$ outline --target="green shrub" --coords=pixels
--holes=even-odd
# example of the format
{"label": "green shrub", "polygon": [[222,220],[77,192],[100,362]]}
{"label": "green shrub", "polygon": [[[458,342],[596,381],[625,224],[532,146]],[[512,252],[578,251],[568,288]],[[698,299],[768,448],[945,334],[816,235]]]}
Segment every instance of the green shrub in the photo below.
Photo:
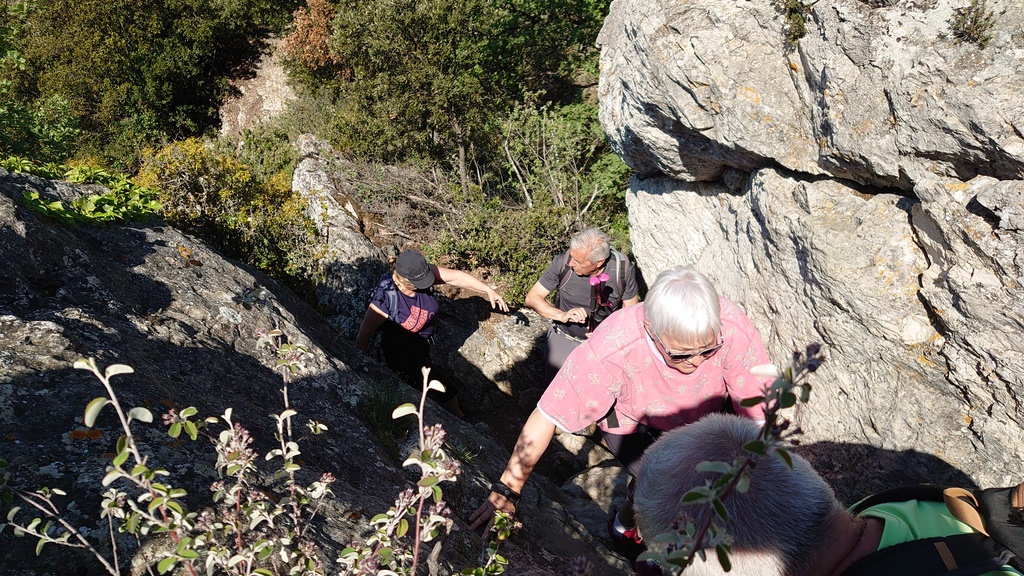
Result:
{"label": "green shrub", "polygon": [[23,194],[23,202],[38,213],[75,227],[78,223],[99,224],[147,220],[159,214],[161,207],[157,199],[156,191],[136,184],[120,173],[111,173],[92,164],[80,163],[71,165],[39,164],[27,159],[16,157],[9,157],[0,162],[0,166],[12,172],[26,172],[50,179],[62,179],[81,184],[99,184],[109,189],[105,193],[85,196],[77,199],[68,208],[61,200],[46,200],[36,191],[27,190]]}
{"label": "green shrub", "polygon": [[801,0],[783,0],[783,11],[786,23],[785,28],[786,39],[788,43],[795,44],[806,35],[807,31],[806,24],[806,18],[810,10],[810,5],[806,4]]}
{"label": "green shrub", "polygon": [[488,268],[504,283],[503,297],[510,306],[518,306],[522,304],[529,289],[537,280],[554,255],[567,249],[572,230],[565,225],[567,211],[548,202],[539,203],[530,208],[512,206],[496,198],[478,203],[469,202],[462,207],[464,219],[454,232],[444,231],[438,239],[425,250],[431,258],[461,269]]}
{"label": "green shrub", "polygon": [[434,257],[463,269],[488,268],[505,285],[503,296],[510,305],[518,306],[554,255],[567,249],[570,235],[592,224],[608,229],[620,250],[628,251],[628,223],[624,202],[629,169],[611,150],[598,121],[596,106],[588,102],[561,106],[529,104],[517,106],[502,122],[505,134],[501,145],[505,159],[499,168],[500,182],[491,196],[477,189],[466,198],[458,194],[448,200],[451,206],[447,219],[454,224],[426,249]]}
{"label": "green shrub", "polygon": [[0,157],[13,155],[27,157],[40,162],[63,162],[70,156],[72,144],[79,135],[78,122],[71,109],[70,102],[58,94],[31,100],[23,100],[18,97],[16,88],[26,75],[26,60],[18,45],[25,22],[35,5],[24,1],[15,1],[8,4],[0,14]]}
{"label": "green shrub", "polygon": [[250,166],[231,154],[219,153],[198,138],[174,143],[144,155],[137,181],[159,190],[165,216],[170,224],[204,237],[230,256],[252,264],[270,275],[285,281],[302,292],[315,276],[320,247],[314,227],[305,214],[306,205],[302,198],[290,189],[290,180],[281,177],[264,179],[256,175]]}
{"label": "green shrub", "polygon": [[953,36],[960,43],[972,43],[982,49],[986,48],[992,37],[991,31],[995,23],[995,15],[987,9],[986,0],[971,0],[971,5],[954,9],[952,18],[947,21]]}

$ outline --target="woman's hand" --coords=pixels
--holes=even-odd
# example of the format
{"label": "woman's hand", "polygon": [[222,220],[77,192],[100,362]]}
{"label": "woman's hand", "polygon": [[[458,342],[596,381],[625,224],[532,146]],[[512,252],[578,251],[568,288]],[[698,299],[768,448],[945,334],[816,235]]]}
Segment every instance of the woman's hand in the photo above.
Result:
{"label": "woman's hand", "polygon": [[487,296],[493,309],[499,309],[503,312],[508,312],[508,307],[501,295],[492,289],[488,288]]}
{"label": "woman's hand", "polygon": [[515,505],[509,500],[500,494],[492,492],[486,500],[469,516],[470,530],[476,531],[480,526],[487,525],[484,534],[489,532],[493,525],[496,511],[500,510],[511,514],[515,514]]}

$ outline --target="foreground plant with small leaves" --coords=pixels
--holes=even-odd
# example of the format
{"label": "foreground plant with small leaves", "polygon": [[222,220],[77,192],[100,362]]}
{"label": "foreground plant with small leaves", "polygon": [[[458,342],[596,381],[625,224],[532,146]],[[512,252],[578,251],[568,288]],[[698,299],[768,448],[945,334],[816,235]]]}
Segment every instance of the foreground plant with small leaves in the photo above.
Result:
{"label": "foreground plant with small leaves", "polygon": [[794,352],[791,365],[782,371],[771,365],[756,367],[753,373],[775,377],[773,384],[767,388],[762,396],[744,400],[741,405],[749,407],[763,404],[765,408],[765,422],[761,429],[759,437],[743,446],[746,453],[732,462],[701,462],[697,467],[698,471],[721,474],[716,480],[708,480],[704,486],[693,488],[684,495],[682,501],[690,505],[709,506],[713,512],[700,524],[695,523],[692,517],[684,515],[676,521],[677,530],[657,535],[650,542],[649,551],[639,556],[638,561],[650,560],[660,565],[664,573],[675,575],[683,571],[698,556],[704,559],[707,550],[713,548],[723,569],[728,572],[732,566],[729,558],[731,540],[727,532],[728,514],[723,501],[733,491],[745,493],[750,485],[749,470],[755,466],[758,459],[768,457],[780,458],[792,470],[793,463],[785,443],[801,433],[799,428],[791,429],[791,421],[780,415],[780,411],[808,402],[812,387],[805,380],[825,361],[819,344],[811,344],[803,351]]}
{"label": "foreground plant with small leaves", "polygon": [[[415,465],[420,468],[421,477],[415,490],[409,489],[401,493],[390,510],[373,518],[370,523],[376,530],[365,542],[355,543],[343,550],[337,561],[343,565],[342,575],[413,576],[417,574],[421,545],[451,531],[450,511],[442,497],[441,482],[454,481],[461,469],[459,462],[449,457],[444,449],[445,432],[439,424],[427,427],[424,422],[424,409],[428,390],[444,391],[444,386],[438,381],[429,379],[429,368],[423,368],[424,383],[419,406],[407,403],[396,408],[392,414],[393,420],[414,414],[417,418],[419,434],[418,450],[404,462],[404,466]],[[483,567],[465,570],[460,574],[481,575],[502,574],[506,562],[497,552],[496,542],[493,547],[489,544],[482,559]],[[506,517],[499,529],[500,541],[510,534],[512,520]],[[406,544],[403,539],[409,532],[412,528],[412,541]]]}
{"label": "foreground plant with small leaves", "polygon": [[[278,445],[264,459],[281,461],[271,478],[277,487],[265,487],[257,464],[260,460],[247,429],[235,422],[230,408],[221,416],[198,421],[192,419],[199,411],[193,407],[170,411],[162,417],[171,438],[209,436],[217,456],[216,468],[222,479],[212,485],[214,507],[199,513],[189,511],[183,501],[186,491],[166,483],[167,470],[149,465],[149,456],[141,452],[132,431],[132,422],[152,423],[154,415],[144,407],[123,410],[111,383],[113,377],[135,372],[130,366],[114,364],[101,371],[93,359],[78,361],[74,367],[91,371],[103,385],[107,395],[93,399],[85,409],[84,424],[91,428],[105,407],[112,406],[124,431],[101,484],[107,489],[102,498],[101,517],[107,520],[111,546],[109,554],[97,550],[61,513],[53,498],[66,495],[55,487],[29,491],[11,485],[7,462],[0,460],[0,494],[8,505],[16,498],[42,515],[27,522],[18,521],[22,506],[12,507],[0,531],[10,525],[16,535],[37,538],[37,555],[47,543],[87,549],[111,576],[119,576],[123,570],[115,532],[131,534],[139,542],[153,534],[169,534],[173,545],[162,551],[155,567],[158,573],[167,573],[177,568],[190,575],[209,574],[276,576],[280,575],[319,576],[335,572],[327,570],[308,531],[336,481],[328,472],[307,487],[297,482],[299,444],[292,436],[290,422],[297,413],[288,406],[287,386],[291,375],[304,370],[303,362],[312,351],[303,346],[288,344],[286,335],[278,329],[263,333],[260,344],[275,346],[283,381],[284,412],[274,415]],[[424,390],[419,407],[407,403],[393,410],[393,418],[416,414],[420,436],[418,449],[404,464],[418,466],[423,474],[415,487],[400,494],[393,509],[370,520],[375,532],[364,543],[345,548],[338,559],[343,575],[415,576],[421,545],[449,532],[453,522],[438,483],[455,480],[461,466],[444,452],[445,433],[440,425],[426,426],[423,417],[427,390],[444,388],[438,381],[429,381],[429,370],[424,370]],[[498,547],[519,525],[510,515],[500,514],[495,521],[494,535],[481,553],[480,566],[460,572],[467,575],[487,576],[502,574],[508,562],[497,553]],[[311,420],[306,426],[313,435],[328,428]],[[226,427],[214,436],[205,433],[215,423]]]}
{"label": "foreground plant with small leaves", "polygon": [[[84,424],[91,428],[105,406],[112,406],[124,432],[101,484],[107,489],[102,498],[101,517],[107,519],[111,548],[108,554],[101,553],[78,530],[62,517],[53,497],[65,495],[61,490],[46,488],[30,491],[8,486],[9,494],[43,514],[26,523],[16,521],[22,507],[12,507],[6,518],[16,535],[38,538],[37,553],[48,543],[88,549],[110,575],[118,576],[122,569],[115,532],[132,534],[139,542],[148,535],[163,533],[169,535],[173,544],[156,563],[156,571],[166,573],[179,565],[187,574],[220,573],[232,575],[325,574],[313,542],[306,533],[325,498],[331,494],[329,486],[335,479],[328,473],[306,487],[296,481],[298,443],[292,440],[287,424],[297,413],[289,408],[275,416],[279,448],[271,451],[265,459],[281,458],[281,465],[272,478],[281,481],[282,497],[276,498],[261,487],[257,453],[251,449],[252,439],[245,429],[233,421],[230,408],[221,417],[195,421],[190,419],[199,412],[193,407],[170,411],[162,418],[171,438],[178,438],[183,432],[194,441],[210,425],[222,423],[227,427],[212,439],[217,456],[216,468],[224,479],[213,484],[215,508],[199,514],[188,510],[183,501],[186,491],[166,483],[167,470],[149,465],[149,456],[141,453],[130,425],[134,422],[152,423],[153,415],[146,407],[123,409],[111,384],[112,377],[135,372],[130,366],[115,364],[101,372],[93,359],[76,362],[75,368],[90,370],[102,383],[108,395],[91,400],[85,410]],[[326,430],[324,425],[313,422],[308,427],[313,434]],[[4,485],[9,483],[5,467]]]}

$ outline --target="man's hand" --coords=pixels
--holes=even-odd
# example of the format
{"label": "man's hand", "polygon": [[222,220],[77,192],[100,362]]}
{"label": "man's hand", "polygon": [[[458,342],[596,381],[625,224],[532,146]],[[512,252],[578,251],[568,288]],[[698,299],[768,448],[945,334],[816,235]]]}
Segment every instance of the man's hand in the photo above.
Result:
{"label": "man's hand", "polygon": [[515,513],[515,506],[503,496],[492,492],[486,500],[481,504],[479,508],[470,515],[468,519],[470,523],[470,530],[476,531],[480,526],[487,525],[484,534],[490,532],[494,523],[495,515],[495,511],[499,510],[513,514]]}
{"label": "man's hand", "polygon": [[557,320],[564,323],[583,323],[586,321],[588,314],[585,308],[577,307],[564,312],[561,315]]}

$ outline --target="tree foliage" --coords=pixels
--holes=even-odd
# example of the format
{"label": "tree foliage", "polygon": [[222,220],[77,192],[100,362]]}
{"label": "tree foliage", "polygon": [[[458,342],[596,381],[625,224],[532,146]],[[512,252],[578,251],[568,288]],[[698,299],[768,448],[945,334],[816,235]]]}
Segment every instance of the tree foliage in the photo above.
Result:
{"label": "tree foliage", "polygon": [[90,144],[114,159],[131,161],[145,142],[200,134],[218,124],[218,106],[229,88],[228,77],[258,56],[261,45],[257,39],[271,27],[280,25],[293,6],[268,0],[38,0],[38,8],[27,20],[18,40],[26,62],[26,73],[14,88],[20,100],[62,98],[68,102],[72,113],[79,117]]}
{"label": "tree foliage", "polygon": [[30,157],[42,162],[55,162],[63,160],[69,155],[72,144],[78,135],[77,120],[72,113],[68,101],[58,95],[27,101],[17,98],[14,89],[15,83],[25,75],[26,61],[19,48],[18,43],[25,21],[32,10],[30,2],[18,1],[7,5],[0,17],[0,156],[13,156]]}
{"label": "tree foliage", "polygon": [[603,0],[580,2],[523,0],[343,0],[337,3],[331,45],[334,56],[346,65],[351,79],[338,78],[339,92],[346,94],[346,105],[337,118],[347,137],[341,144],[357,153],[391,161],[418,157],[445,161],[458,153],[464,169],[466,155],[486,150],[497,137],[489,120],[506,112],[529,91],[546,93],[553,98],[565,92],[570,82],[567,72],[591,52],[608,3]]}

